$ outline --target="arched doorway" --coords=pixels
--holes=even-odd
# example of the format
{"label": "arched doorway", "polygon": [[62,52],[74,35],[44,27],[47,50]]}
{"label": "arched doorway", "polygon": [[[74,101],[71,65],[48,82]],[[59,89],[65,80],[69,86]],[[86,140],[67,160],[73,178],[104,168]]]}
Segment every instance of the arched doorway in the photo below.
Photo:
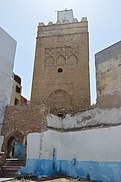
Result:
{"label": "arched doorway", "polygon": [[50,112],[56,114],[56,115],[60,115],[68,112],[69,111],[73,110],[73,104],[72,99],[70,94],[64,90],[60,89],[56,90],[49,95],[48,100],[48,105],[50,109]]}
{"label": "arched doorway", "polygon": [[20,132],[16,132],[18,133],[15,133],[9,137],[7,144],[7,158],[18,158],[23,159],[24,155],[24,142],[23,144],[24,140],[23,142],[24,138],[23,136]]}
{"label": "arched doorway", "polygon": [[14,150],[15,138],[14,137],[10,137],[7,143],[7,158],[13,158],[14,154]]}

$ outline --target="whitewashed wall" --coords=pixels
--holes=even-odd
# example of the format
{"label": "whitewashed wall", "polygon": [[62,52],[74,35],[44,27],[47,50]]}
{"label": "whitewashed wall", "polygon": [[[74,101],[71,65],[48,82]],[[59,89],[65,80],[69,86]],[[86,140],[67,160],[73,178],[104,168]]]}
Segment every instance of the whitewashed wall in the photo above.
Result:
{"label": "whitewashed wall", "polygon": [[107,109],[103,109],[97,108],[93,109],[78,113],[72,116],[67,114],[65,118],[61,118],[54,115],[50,115],[50,113],[47,117],[47,126],[52,128],[59,129],[71,129],[85,127],[97,125],[106,124],[116,124],[121,123],[121,107],[117,108]]}
{"label": "whitewashed wall", "polygon": [[27,152],[28,158],[36,159],[40,158],[41,152],[41,146],[42,142],[41,144],[42,140],[41,142],[43,134],[44,133],[30,133],[27,138]]}
{"label": "whitewashed wall", "polygon": [[62,133],[57,131],[49,130],[43,133],[32,133],[28,135],[27,140],[28,145],[27,146],[27,158],[34,159],[52,159],[53,151],[54,148],[56,148],[57,154],[56,159],[59,160],[72,160],[75,158],[79,161],[106,161],[106,162],[110,161],[115,162],[113,161],[121,162],[121,140],[120,142],[121,134],[121,126],[117,126],[117,127],[104,128],[73,132],[68,132]]}
{"label": "whitewashed wall", "polygon": [[1,127],[2,127],[1,123],[3,122],[4,113],[6,105],[9,104],[10,100],[11,93],[12,87],[13,82],[11,78],[12,77],[14,62],[15,53],[16,49],[16,41],[9,35],[0,27],[0,133],[1,131]]}
{"label": "whitewashed wall", "polygon": [[67,132],[60,132],[56,130],[48,130],[44,132],[40,133],[30,133],[27,137],[27,153],[26,166],[19,171],[20,173],[27,174],[31,174],[39,176],[43,176],[64,175],[76,178],[83,178],[88,179],[88,176],[92,180],[96,181],[100,181],[107,182],[107,181],[114,182],[121,182],[121,141],[120,143],[121,135],[121,125],[113,127],[105,128],[97,128],[93,129]]}

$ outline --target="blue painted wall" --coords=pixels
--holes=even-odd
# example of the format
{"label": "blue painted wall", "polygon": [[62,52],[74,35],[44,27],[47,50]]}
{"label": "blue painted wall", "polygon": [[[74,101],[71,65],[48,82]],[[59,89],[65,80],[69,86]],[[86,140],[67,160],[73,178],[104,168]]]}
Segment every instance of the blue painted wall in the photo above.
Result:
{"label": "blue painted wall", "polygon": [[14,158],[18,158],[22,159],[24,155],[24,148],[23,144],[15,144],[14,147]]}
{"label": "blue painted wall", "polygon": [[91,180],[95,180],[97,182],[121,182],[121,162],[106,162],[88,161],[78,161],[74,160],[70,161],[64,160],[44,160],[34,159],[27,159],[26,163],[26,167],[22,168],[19,172],[23,173],[24,174],[26,173],[38,176],[50,176],[54,175],[63,174],[66,176],[68,176],[76,178],[80,177],[81,178],[89,178],[89,176]]}

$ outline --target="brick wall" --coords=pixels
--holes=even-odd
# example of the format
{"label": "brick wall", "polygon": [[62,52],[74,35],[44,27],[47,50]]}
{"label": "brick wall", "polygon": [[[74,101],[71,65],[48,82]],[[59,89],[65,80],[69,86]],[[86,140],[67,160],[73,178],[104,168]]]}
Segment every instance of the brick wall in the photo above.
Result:
{"label": "brick wall", "polygon": [[44,104],[48,105],[53,113],[62,112],[62,110],[67,111],[77,111],[83,109],[88,108],[90,104],[90,98],[89,67],[89,48],[88,27],[88,23],[85,19],[84,21],[71,23],[61,24],[53,24],[46,26],[41,23],[39,24],[38,29],[37,39],[36,46],[35,59],[33,79],[31,99],[31,103]]}
{"label": "brick wall", "polygon": [[23,139],[25,154],[26,156],[26,137],[28,133],[35,132],[39,131],[40,132],[47,129],[45,127],[47,122],[46,121],[45,116],[49,111],[46,107],[38,105],[27,105],[25,106],[8,106],[6,109],[4,120],[4,123],[2,129],[2,135],[4,136],[4,140],[2,148],[2,151],[7,152],[7,147],[8,141],[10,137],[15,137],[15,139],[19,140],[18,138],[19,136],[23,136],[24,140]]}

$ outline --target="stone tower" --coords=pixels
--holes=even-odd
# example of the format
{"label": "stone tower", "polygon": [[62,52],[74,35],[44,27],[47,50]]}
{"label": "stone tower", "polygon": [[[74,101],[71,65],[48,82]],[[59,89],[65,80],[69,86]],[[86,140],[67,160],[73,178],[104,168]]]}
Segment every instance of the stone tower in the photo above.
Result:
{"label": "stone tower", "polygon": [[44,23],[39,23],[37,35],[35,57],[34,70],[32,88],[31,99],[31,103],[36,104],[44,104],[49,107],[51,112],[58,115],[64,113],[86,109],[90,106],[90,94],[89,71],[89,48],[88,25],[87,18],[83,18],[79,23],[73,16],[72,10],[67,10],[63,11],[59,11],[58,14],[56,23],[49,22],[47,26],[44,25]]}

